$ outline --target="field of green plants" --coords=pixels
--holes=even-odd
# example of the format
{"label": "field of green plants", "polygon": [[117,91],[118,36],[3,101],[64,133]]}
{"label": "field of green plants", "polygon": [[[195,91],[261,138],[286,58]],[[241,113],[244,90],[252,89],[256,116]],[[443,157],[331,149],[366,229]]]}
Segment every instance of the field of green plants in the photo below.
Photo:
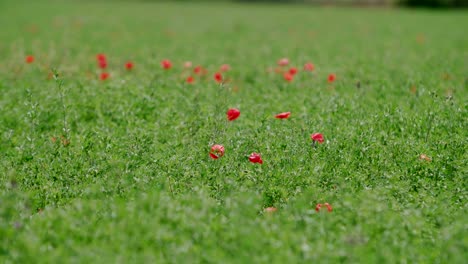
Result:
{"label": "field of green plants", "polygon": [[0,143],[0,263],[412,263],[464,263],[468,257],[467,175],[468,105],[468,12],[462,11],[367,9],[227,3],[177,3],[62,1],[5,1],[0,2]]}

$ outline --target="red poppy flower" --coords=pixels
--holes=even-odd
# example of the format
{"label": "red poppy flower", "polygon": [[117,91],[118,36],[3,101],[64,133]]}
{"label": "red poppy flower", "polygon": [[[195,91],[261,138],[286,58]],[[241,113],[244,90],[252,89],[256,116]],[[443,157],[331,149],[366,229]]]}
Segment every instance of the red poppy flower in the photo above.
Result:
{"label": "red poppy flower", "polygon": [[276,63],[280,66],[286,66],[290,63],[289,62],[288,58],[283,58],[281,59]]}
{"label": "red poppy flower", "polygon": [[294,76],[298,71],[297,68],[293,67],[291,68],[290,68],[288,72],[290,72],[288,73]]}
{"label": "red poppy flower", "polygon": [[191,84],[194,82],[194,78],[191,76],[189,76],[188,78],[187,76],[186,83]]}
{"label": "red poppy flower", "polygon": [[323,143],[324,141],[324,139],[323,134],[319,133],[315,133],[310,136],[311,138],[314,142]]}
{"label": "red poppy flower", "polygon": [[230,108],[227,112],[227,117],[229,121],[232,121],[236,119],[240,116],[240,111],[238,109],[234,108]]}
{"label": "red poppy flower", "polygon": [[328,82],[331,83],[335,81],[336,79],[336,75],[332,73],[333,74],[329,74],[328,78]]}
{"label": "red poppy flower", "polygon": [[277,211],[277,208],[275,207],[268,207],[263,210],[268,213],[272,213]]}
{"label": "red poppy flower", "polygon": [[315,67],[314,64],[310,63],[306,63],[304,66],[304,70],[307,71],[313,71]]}
{"label": "red poppy flower", "polygon": [[256,153],[252,153],[249,157],[249,161],[253,163],[256,163],[263,164],[263,161],[260,154]]}
{"label": "red poppy flower", "polygon": [[26,56],[26,60],[25,58],[26,63],[30,64],[30,63],[34,62],[34,56],[30,55]]}
{"label": "red poppy flower", "polygon": [[222,64],[224,65],[221,65],[220,70],[221,72],[225,72],[230,70],[230,65],[226,64]]}
{"label": "red poppy flower", "polygon": [[283,76],[286,81],[289,82],[293,81],[294,77],[294,75],[293,75],[288,72],[285,72]]}
{"label": "red poppy flower", "polygon": [[110,74],[106,72],[104,72],[100,74],[100,78],[102,81],[107,80],[110,76]]}
{"label": "red poppy flower", "polygon": [[165,69],[167,70],[171,68],[172,66],[172,64],[169,60],[165,59],[162,61],[161,62],[161,66]]}
{"label": "red poppy flower", "polygon": [[200,74],[201,73],[203,68],[201,68],[203,67],[199,65],[194,68],[194,73],[196,74]]}
{"label": "red poppy flower", "polygon": [[98,64],[101,69],[105,69],[107,66],[107,61],[105,60],[100,60],[99,59]]}
{"label": "red poppy flower", "polygon": [[291,113],[292,112],[282,112],[284,113],[277,114],[275,117],[275,118],[280,119],[285,119],[289,118],[289,117]]}
{"label": "red poppy flower", "polygon": [[217,72],[214,74],[214,78],[217,83],[221,83],[223,80],[222,74],[218,72]]}
{"label": "red poppy flower", "polygon": [[221,145],[217,144],[212,146],[209,154],[212,159],[217,159],[223,156],[225,151],[225,148]]}
{"label": "red poppy flower", "polygon": [[330,212],[332,212],[332,208],[330,204],[328,203],[323,204],[323,205],[319,203],[320,204],[317,204],[315,209],[318,213],[324,204],[325,207],[327,207],[327,211]]}
{"label": "red poppy flower", "polygon": [[125,68],[128,70],[132,70],[134,66],[133,62],[130,61],[125,64]]}
{"label": "red poppy flower", "polygon": [[96,55],[96,59],[99,61],[106,61],[106,56],[103,54],[101,53]]}

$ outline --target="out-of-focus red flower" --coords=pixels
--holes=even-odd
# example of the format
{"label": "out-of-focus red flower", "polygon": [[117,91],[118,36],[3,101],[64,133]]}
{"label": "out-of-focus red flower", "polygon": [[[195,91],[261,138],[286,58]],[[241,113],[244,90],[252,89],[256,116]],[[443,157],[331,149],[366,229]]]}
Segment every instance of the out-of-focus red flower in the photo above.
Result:
{"label": "out-of-focus red flower", "polygon": [[214,74],[214,78],[217,83],[221,83],[223,80],[222,74],[219,72],[217,72]]}
{"label": "out-of-focus red flower", "polygon": [[297,68],[293,67],[291,68],[290,68],[288,72],[290,72],[288,73],[294,76],[296,74],[297,74],[298,71]]}
{"label": "out-of-focus red flower", "polygon": [[333,74],[329,74],[328,78],[328,82],[331,83],[335,81],[336,79],[336,75],[332,73]]}
{"label": "out-of-focus red flower", "polygon": [[161,66],[165,69],[167,70],[171,68],[172,66],[172,64],[169,60],[165,59],[161,61]]}
{"label": "out-of-focus red flower", "polygon": [[100,53],[96,55],[96,59],[99,61],[104,60],[105,62],[106,58],[106,56],[107,55]]}
{"label": "out-of-focus red flower", "polygon": [[268,207],[263,210],[268,213],[272,213],[277,211],[277,208],[275,207]]}
{"label": "out-of-focus red flower", "polygon": [[227,119],[230,121],[232,121],[236,119],[240,116],[240,111],[236,108],[231,108],[227,111],[226,115],[227,113]]}
{"label": "out-of-focus red flower", "polygon": [[314,64],[310,63],[306,63],[304,66],[304,70],[307,71],[313,71],[315,68]]}
{"label": "out-of-focus red flower", "polygon": [[189,76],[188,78],[187,76],[186,83],[191,84],[194,82],[194,78],[191,76]]}
{"label": "out-of-focus red flower", "polygon": [[318,213],[321,210],[322,206],[323,206],[327,207],[327,211],[330,212],[332,212],[332,208],[330,204],[328,203],[324,203],[323,205],[321,204],[320,203],[316,205],[315,209]]}
{"label": "out-of-focus red flower", "polygon": [[278,60],[277,64],[280,66],[287,66],[289,63],[289,59],[287,58],[283,58],[279,60]]}
{"label": "out-of-focus red flower", "polygon": [[185,62],[184,63],[184,68],[191,68],[192,66],[192,62],[191,61],[187,61]]}
{"label": "out-of-focus red flower", "polygon": [[275,118],[280,119],[285,119],[289,118],[289,117],[291,113],[292,112],[282,112],[284,113],[280,113],[276,115],[275,114]]}
{"label": "out-of-focus red flower", "polygon": [[284,81],[285,79],[288,83],[289,82],[293,81],[294,77],[294,75],[293,75],[288,72],[287,72],[283,74]]}
{"label": "out-of-focus red flower", "polygon": [[107,80],[110,76],[110,74],[106,72],[104,72],[100,74],[100,78],[102,81]]}
{"label": "out-of-focus red flower", "polygon": [[101,69],[105,69],[107,66],[107,61],[105,60],[100,60],[99,59],[98,64]]}
{"label": "out-of-focus red flower", "polygon": [[209,154],[212,159],[217,159],[223,156],[225,152],[225,150],[224,146],[217,144],[212,146]]}
{"label": "out-of-focus red flower", "polygon": [[30,55],[26,56],[26,60],[25,58],[26,63],[30,64],[30,63],[34,62],[34,58],[35,60],[34,56]]}
{"label": "out-of-focus red flower", "polygon": [[311,136],[311,138],[314,142],[323,143],[324,141],[324,139],[323,134],[319,133],[313,133],[315,134],[311,134],[310,138]]}
{"label": "out-of-focus red flower", "polygon": [[132,70],[134,66],[133,62],[129,61],[125,64],[125,68],[128,70]]}
{"label": "out-of-focus red flower", "polygon": [[222,66],[221,64],[220,70],[221,72],[225,72],[230,70],[230,65],[228,64],[223,64]]}
{"label": "out-of-focus red flower", "polygon": [[256,163],[263,164],[263,161],[260,154],[256,153],[252,153],[249,157],[249,161],[253,163]]}

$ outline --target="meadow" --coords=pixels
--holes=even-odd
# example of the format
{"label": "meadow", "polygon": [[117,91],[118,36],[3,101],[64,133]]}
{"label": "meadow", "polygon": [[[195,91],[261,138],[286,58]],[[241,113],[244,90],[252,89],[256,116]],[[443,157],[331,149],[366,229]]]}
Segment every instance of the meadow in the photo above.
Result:
{"label": "meadow", "polygon": [[[316,6],[218,3],[180,3],[60,1],[4,1],[0,2],[0,187],[0,263],[420,263],[464,263],[468,257],[467,207],[468,71],[468,14],[466,10],[451,11],[320,7]],[[217,144],[224,146],[224,156],[214,159],[209,156],[211,147]],[[237,119],[229,121],[225,113],[233,107],[241,112]],[[249,161],[251,153],[261,154],[262,164]],[[323,135],[323,143],[310,138],[314,132]],[[275,115],[290,111],[289,118],[279,119]]]}

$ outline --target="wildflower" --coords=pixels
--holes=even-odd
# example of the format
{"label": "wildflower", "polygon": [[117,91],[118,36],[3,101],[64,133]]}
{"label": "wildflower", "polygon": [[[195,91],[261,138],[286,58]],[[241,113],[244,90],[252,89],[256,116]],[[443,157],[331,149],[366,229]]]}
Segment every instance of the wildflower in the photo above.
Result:
{"label": "wildflower", "polygon": [[217,144],[212,146],[209,154],[212,159],[217,159],[223,156],[225,152],[225,148],[221,145]]}
{"label": "wildflower", "polygon": [[336,75],[332,73],[333,74],[329,74],[328,78],[328,82],[331,83],[335,81],[336,79]]}
{"label": "wildflower", "polygon": [[289,62],[288,58],[283,58],[281,59],[276,63],[280,66],[286,66],[290,63]]}
{"label": "wildflower", "polygon": [[167,70],[171,68],[172,66],[172,64],[169,60],[165,59],[162,61],[161,62],[161,66],[165,69]]}
{"label": "wildflower", "polygon": [[253,163],[256,163],[263,164],[263,161],[260,154],[256,153],[252,153],[249,157],[249,161]]}
{"label": "wildflower", "polygon": [[128,70],[132,70],[134,66],[133,62],[129,61],[125,64],[125,68]]}
{"label": "wildflower", "polygon": [[288,72],[289,72],[290,75],[295,76],[293,75],[297,74],[298,71],[297,68],[293,67],[291,68],[290,68]]}
{"label": "wildflower", "polygon": [[289,117],[291,113],[292,112],[282,112],[284,113],[280,113],[276,115],[275,114],[275,118],[280,119],[285,119],[289,118]]}
{"label": "wildflower", "polygon": [[311,138],[314,142],[315,144],[315,142],[322,143],[324,142],[324,139],[323,134],[319,133],[313,133],[315,134],[311,134],[310,138],[311,136]]}
{"label": "wildflower", "polygon": [[106,55],[101,53],[99,54],[97,54],[96,57],[97,61],[106,61],[107,59],[106,60]]}
{"label": "wildflower", "polygon": [[283,78],[288,82],[289,82],[293,81],[294,77],[293,75],[288,72],[286,72],[285,74],[284,72]]}
{"label": "wildflower", "polygon": [[214,74],[214,78],[217,83],[221,83],[223,80],[222,74],[219,72],[217,72]]}
{"label": "wildflower", "polygon": [[105,60],[100,60],[99,59],[98,64],[101,69],[105,69],[107,66],[107,61]]}
{"label": "wildflower", "polygon": [[107,80],[110,76],[110,74],[106,72],[104,72],[100,74],[100,78],[102,81]]}
{"label": "wildflower", "polygon": [[225,72],[230,70],[230,65],[228,64],[223,64],[222,66],[221,64],[220,70],[221,72]]}
{"label": "wildflower", "polygon": [[304,66],[304,70],[307,71],[313,71],[315,67],[314,64],[310,63],[306,63]]}
{"label": "wildflower", "polygon": [[204,70],[202,66],[199,65],[194,68],[194,73],[197,74],[201,74],[203,71]]}
{"label": "wildflower", "polygon": [[194,78],[191,76],[189,76],[188,78],[187,76],[186,83],[191,84],[194,82]]}
{"label": "wildflower", "polygon": [[30,64],[30,63],[34,62],[34,58],[35,60],[34,56],[30,55],[26,56],[26,60],[25,58],[26,63]]}
{"label": "wildflower", "polygon": [[330,212],[332,212],[332,208],[330,204],[328,203],[324,203],[323,205],[319,203],[320,204],[317,204],[315,208],[316,212],[319,212],[322,207],[323,206],[327,207],[327,211]]}
{"label": "wildflower", "polygon": [[230,121],[232,121],[236,119],[240,116],[240,111],[238,109],[234,108],[230,108],[227,112],[226,115],[227,113],[227,119]]}

